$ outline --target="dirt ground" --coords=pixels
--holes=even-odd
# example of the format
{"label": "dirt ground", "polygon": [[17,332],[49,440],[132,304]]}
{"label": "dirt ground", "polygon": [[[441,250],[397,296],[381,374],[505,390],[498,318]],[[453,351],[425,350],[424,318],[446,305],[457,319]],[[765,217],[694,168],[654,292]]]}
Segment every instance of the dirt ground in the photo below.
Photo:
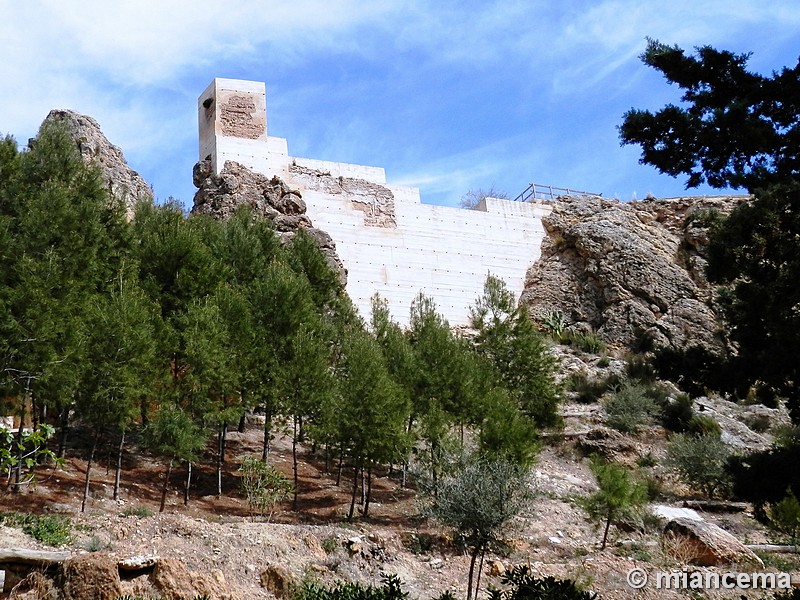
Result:
{"label": "dirt ground", "polygon": [[[112,500],[113,470],[109,456],[101,456],[92,472],[91,496],[85,513],[80,513],[87,449],[72,446],[66,469],[52,473],[40,472],[37,486],[20,495],[5,493],[0,498],[3,511],[70,514],[76,535],[67,548],[75,552],[105,551],[121,558],[145,554],[180,559],[192,570],[213,574],[242,598],[273,598],[261,585],[261,573],[270,565],[282,565],[299,581],[305,578],[328,582],[339,578],[377,584],[383,574],[398,574],[412,598],[430,598],[450,589],[459,596],[466,588],[468,557],[451,539],[450,533],[420,519],[415,491],[401,488],[399,473],[378,473],[373,486],[373,501],[368,519],[360,515],[351,523],[346,521],[352,483],[346,473],[338,487],[334,473],[326,473],[324,457],[301,448],[298,510],[284,503],[269,522],[251,519],[238,489],[237,465],[244,455],[260,455],[262,432],[254,423],[242,434],[230,433],[223,483],[225,494],[217,498],[214,466],[196,469],[189,505],[183,505],[183,469],[174,471],[165,513],[157,513],[165,465],[127,453],[119,501]],[[600,535],[575,500],[595,490],[595,484],[580,446],[570,435],[547,437],[531,482],[540,493],[532,514],[518,520],[506,546],[486,558],[482,583],[500,585],[497,573],[511,564],[528,564],[536,574],[572,578],[607,599],[679,597],[678,593],[652,589],[634,590],[625,584],[626,573],[635,566],[651,571],[685,567],[676,558],[665,555],[658,542],[661,523],[651,522],[644,528],[621,531],[612,528],[613,544],[600,552]],[[636,436],[608,441],[633,464],[637,456],[663,456],[663,433],[655,427]],[[770,533],[744,512],[706,516],[749,544],[769,541]],[[595,406],[567,405],[563,408],[567,433],[596,425],[601,419]],[[292,465],[290,440],[283,436],[274,441],[269,461],[290,478]],[[0,526],[0,547],[45,548],[18,530]],[[680,489],[664,475],[667,502],[678,504]],[[797,569],[797,563],[777,563],[778,567]],[[129,593],[143,592],[130,581]]]}

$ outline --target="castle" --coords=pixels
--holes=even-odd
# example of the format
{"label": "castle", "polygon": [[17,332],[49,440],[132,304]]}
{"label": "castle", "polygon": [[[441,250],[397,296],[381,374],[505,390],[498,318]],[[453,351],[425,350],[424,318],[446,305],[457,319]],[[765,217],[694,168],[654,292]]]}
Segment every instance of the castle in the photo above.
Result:
{"label": "castle", "polygon": [[336,243],[337,251],[348,271],[347,291],[363,317],[369,318],[371,297],[377,292],[388,301],[392,316],[402,325],[408,324],[411,302],[420,291],[433,298],[439,311],[453,325],[468,323],[469,307],[481,293],[488,273],[503,279],[519,298],[528,267],[540,257],[540,246],[545,234],[541,219],[551,208],[541,201],[524,202],[487,198],[474,210],[421,204],[419,189],[387,183],[383,168],[294,157],[289,156],[287,139],[268,136],[265,83],[216,78],[198,99],[199,160],[210,158],[214,173],[219,174],[227,161],[235,161],[267,177],[277,176],[301,193],[314,226],[327,232]]}

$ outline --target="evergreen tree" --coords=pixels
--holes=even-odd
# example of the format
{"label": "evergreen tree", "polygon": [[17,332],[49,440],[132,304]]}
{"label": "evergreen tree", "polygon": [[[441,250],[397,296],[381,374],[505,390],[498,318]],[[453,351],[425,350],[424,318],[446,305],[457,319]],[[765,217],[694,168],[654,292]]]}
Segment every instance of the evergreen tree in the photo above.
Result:
{"label": "evergreen tree", "polygon": [[647,500],[646,487],[632,477],[629,469],[625,466],[606,462],[596,457],[590,462],[590,467],[597,481],[598,491],[583,500],[583,505],[590,517],[604,524],[604,531],[601,545],[601,549],[605,549],[610,526],[613,521],[631,517]]}
{"label": "evergreen tree", "polygon": [[373,337],[363,330],[349,333],[343,341],[343,359],[339,366],[340,393],[337,408],[339,437],[352,462],[353,470],[353,485],[350,509],[348,519],[353,519],[359,472],[367,476],[367,491],[364,508],[364,516],[368,516],[371,492],[372,470],[378,465],[404,459],[407,452],[407,436],[405,426],[409,412],[409,403],[390,376],[380,347]]}
{"label": "evergreen tree", "polygon": [[114,489],[114,500],[118,497],[121,467],[121,456],[125,433],[135,418],[140,400],[151,393],[155,374],[155,348],[154,331],[155,307],[139,288],[137,282],[120,274],[116,288],[97,298],[90,312],[87,339],[87,359],[92,365],[82,380],[76,399],[76,411],[81,420],[93,428],[92,446],[87,465],[82,508],[83,512],[89,494],[90,474],[98,441],[103,430],[109,429],[118,435],[117,456]]}
{"label": "evergreen tree", "polygon": [[166,460],[166,470],[163,484],[159,511],[164,512],[173,467],[175,460],[185,461],[189,463],[196,462],[199,451],[205,446],[207,434],[192,417],[179,407],[165,400],[160,406],[144,430],[144,440],[147,447],[156,455]]}
{"label": "evergreen tree", "polygon": [[800,60],[795,68],[784,68],[768,77],[746,70],[749,54],[736,54],[706,46],[696,48],[697,56],[687,56],[682,49],[648,39],[647,48],[641,57],[644,63],[662,72],[669,83],[677,84],[683,91],[682,106],[668,105],[654,114],[649,111],[632,109],[625,114],[619,133],[623,144],[639,144],[642,148],[641,163],[653,165],[660,171],[673,176],[688,175],[686,187],[695,187],[705,182],[716,188],[732,187],[753,190],[777,183],[795,180],[800,174],[800,157],[798,153],[800,134]]}
{"label": "evergreen tree", "polygon": [[748,55],[739,55],[705,46],[697,49],[696,56],[688,56],[680,49],[649,40],[642,61],[662,72],[670,83],[676,83],[683,91],[682,106],[669,105],[656,113],[633,109],[626,114],[619,131],[623,144],[638,144],[643,148],[641,161],[671,175],[688,174],[687,188],[706,182],[714,187],[744,187],[755,195],[751,201],[735,209],[730,217],[712,229],[708,271],[710,281],[731,286],[719,297],[737,349],[725,380],[739,391],[755,383],[762,397],[787,396],[793,420],[800,421],[800,374],[795,356],[800,348],[800,318],[796,309],[800,297],[796,283],[800,270],[800,182],[800,62],[793,68],[784,68],[768,77],[746,70]]}
{"label": "evergreen tree", "polygon": [[5,344],[3,360],[6,392],[20,399],[18,411],[21,421],[27,421],[27,405],[31,407],[34,427],[51,411],[60,417],[62,433],[59,454],[63,452],[68,415],[89,366],[86,359],[87,322],[96,297],[106,291],[126,260],[130,244],[122,206],[118,199],[110,198],[100,181],[97,170],[83,163],[74,142],[61,124],[49,122],[43,125],[27,151],[18,152],[8,137],[2,144],[0,172],[0,218],[5,226],[5,244],[2,262],[5,316],[0,325]]}
{"label": "evergreen tree", "polygon": [[483,294],[471,310],[471,323],[478,333],[474,341],[477,351],[489,361],[499,375],[497,383],[504,386],[517,401],[522,410],[542,428],[557,425],[560,421],[557,413],[558,389],[555,380],[555,361],[548,353],[543,338],[536,331],[524,310],[515,306],[513,293],[509,291],[503,281],[489,274],[485,282]]}

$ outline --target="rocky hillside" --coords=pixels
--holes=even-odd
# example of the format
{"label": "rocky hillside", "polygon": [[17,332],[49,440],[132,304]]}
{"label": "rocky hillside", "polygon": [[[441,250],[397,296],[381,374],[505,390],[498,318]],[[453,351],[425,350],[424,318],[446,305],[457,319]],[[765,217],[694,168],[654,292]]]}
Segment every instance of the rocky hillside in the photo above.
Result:
{"label": "rocky hillside", "polygon": [[548,236],[543,243],[541,259],[529,268],[520,302],[536,318],[558,310],[575,329],[594,331],[608,344],[629,347],[646,335],[658,346],[681,348],[697,344],[713,348],[722,345],[717,318],[712,307],[712,290],[704,276],[709,217],[715,210],[725,215],[744,200],[745,196],[649,200],[627,203],[600,197],[568,197],[555,200],[552,213],[543,220]]}
{"label": "rocky hillside", "polygon": [[210,160],[203,160],[194,166],[193,179],[195,186],[199,188],[194,198],[193,212],[212,215],[218,218],[226,218],[240,206],[248,206],[271,220],[283,242],[290,240],[298,230],[302,230],[313,238],[324,254],[329,264],[338,274],[342,286],[346,285],[347,271],[337,253],[334,241],[328,233],[314,227],[306,212],[306,205],[298,191],[290,189],[285,182],[276,177],[270,179],[236,162],[227,161],[220,175],[214,175]]}
{"label": "rocky hillside", "polygon": [[112,144],[102,132],[97,121],[90,117],[70,110],[52,110],[45,119],[45,123],[52,122],[63,123],[74,139],[84,161],[98,166],[103,180],[112,194],[124,200],[130,218],[134,207],[139,200],[152,200],[153,195],[150,187],[138,173],[130,168],[120,148]]}

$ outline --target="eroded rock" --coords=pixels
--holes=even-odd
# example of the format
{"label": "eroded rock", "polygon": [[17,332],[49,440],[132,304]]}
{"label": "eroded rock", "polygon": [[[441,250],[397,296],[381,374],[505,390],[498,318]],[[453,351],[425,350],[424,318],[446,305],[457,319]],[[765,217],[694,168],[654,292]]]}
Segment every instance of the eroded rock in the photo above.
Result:
{"label": "eroded rock", "polygon": [[290,189],[284,181],[277,177],[269,178],[233,161],[227,161],[219,176],[213,173],[210,159],[196,163],[193,172],[193,181],[198,190],[194,198],[193,212],[212,215],[216,218],[228,218],[240,205],[250,206],[255,212],[272,220],[282,240],[286,243],[301,229],[316,242],[332,269],[336,272],[343,287],[347,280],[347,271],[337,253],[334,241],[327,233],[313,227],[311,220],[306,215],[306,205],[298,191]]}
{"label": "eroded rock", "polygon": [[697,345],[720,350],[723,345],[716,316],[711,307],[712,290],[703,274],[708,229],[714,210],[726,215],[747,197],[706,197],[624,203],[617,200],[589,196],[560,198],[553,202],[553,212],[542,220],[548,234],[542,246],[542,258],[529,268],[520,302],[535,318],[559,310],[577,330],[595,330],[608,343],[630,347],[645,336],[657,346],[679,348]]}
{"label": "eroded rock", "polygon": [[740,564],[746,564],[763,568],[763,563],[759,557],[733,536],[716,525],[708,522],[679,517],[670,521],[665,528],[663,536],[665,548],[677,558],[685,562],[705,566]]}
{"label": "eroded rock", "polygon": [[153,194],[151,188],[137,172],[130,168],[121,149],[110,142],[102,132],[97,121],[90,117],[71,110],[52,110],[45,119],[45,123],[50,122],[63,123],[75,141],[84,161],[96,165],[100,168],[102,178],[110,193],[124,201],[130,219],[136,203],[141,200],[153,200]]}
{"label": "eroded rock", "polygon": [[114,600],[122,595],[122,591],[118,571],[117,560],[108,554],[95,553],[74,556],[63,563],[63,585],[60,597],[64,600],[85,600],[89,598],[96,600]]}
{"label": "eroded rock", "polygon": [[293,586],[297,583],[297,579],[287,568],[280,565],[270,565],[260,574],[260,582],[261,586],[273,594],[277,599],[290,598]]}
{"label": "eroded rock", "polygon": [[187,600],[203,595],[220,600],[241,600],[240,596],[229,591],[224,577],[221,571],[215,570],[208,573],[201,573],[189,570],[180,560],[168,558],[162,558],[157,563],[152,575],[152,580],[161,595],[167,600]]}

